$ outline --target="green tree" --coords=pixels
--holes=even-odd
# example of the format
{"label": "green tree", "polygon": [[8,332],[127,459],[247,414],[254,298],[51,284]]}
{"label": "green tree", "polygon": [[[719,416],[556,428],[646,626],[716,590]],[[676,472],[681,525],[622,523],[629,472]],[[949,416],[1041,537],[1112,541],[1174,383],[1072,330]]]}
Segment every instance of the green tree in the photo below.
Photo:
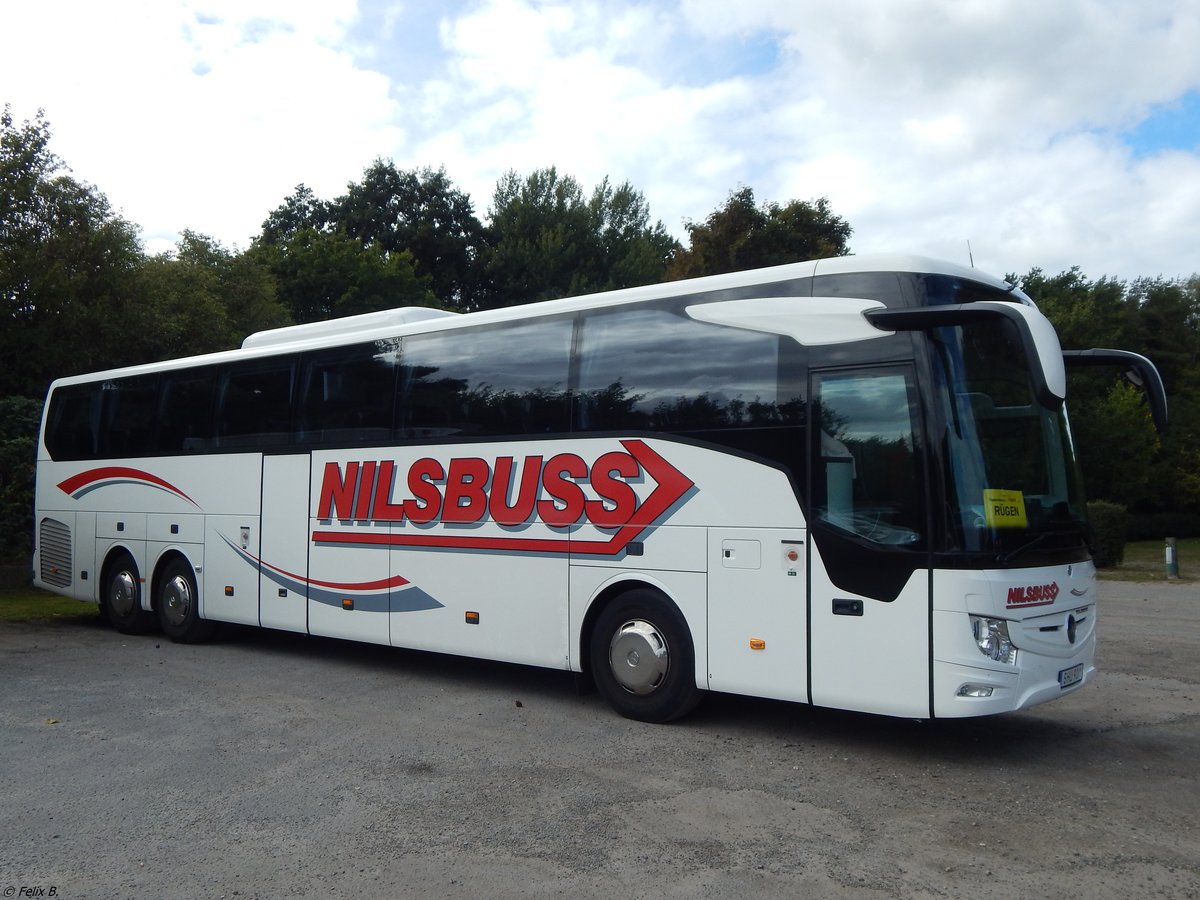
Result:
{"label": "green tree", "polygon": [[311,229],[319,231],[328,229],[331,220],[330,204],[317,198],[311,189],[301,182],[290,196],[264,220],[259,242],[270,245],[277,245],[290,239],[303,229]]}
{"label": "green tree", "polygon": [[1006,276],[1009,281],[1020,286],[1030,297],[1034,298],[1042,312],[1054,323],[1064,349],[1084,349],[1096,347],[1130,348],[1135,312],[1126,298],[1126,285],[1122,282],[1104,277],[1096,281],[1087,281],[1078,266],[1054,276],[1046,276],[1040,268],[1033,268],[1024,277]]}
{"label": "green tree", "polygon": [[0,370],[0,395],[42,396],[51,378],[129,362],[124,349],[136,303],[135,277],[143,258],[136,227],[113,214],[105,197],[97,190],[70,177],[62,161],[49,150],[50,127],[40,110],[36,120],[17,126],[7,105],[0,117],[0,318],[0,351],[6,363]]}
{"label": "green tree", "polygon": [[290,324],[292,316],[276,297],[276,280],[260,259],[250,253],[233,253],[210,237],[185,230],[174,253],[147,259],[140,273],[140,354],[149,359],[161,359],[235,348],[249,333]]}
{"label": "green tree", "polygon": [[1155,480],[1160,471],[1159,460],[1160,442],[1140,390],[1132,385],[1114,379],[1100,397],[1073,397],[1070,402],[1071,419],[1088,496],[1117,503],[1129,509],[1146,508],[1158,499]]}
{"label": "green tree", "polygon": [[613,188],[606,176],[594,190],[589,205],[593,227],[599,239],[600,255],[594,283],[589,290],[612,290],[655,283],[662,279],[667,262],[679,248],[678,242],[668,233],[660,220],[651,224],[649,208],[644,196],[627,181]]}
{"label": "green tree", "polygon": [[[477,284],[475,264],[480,248],[483,230],[468,195],[456,189],[444,169],[398,170],[392,161],[377,160],[364,171],[362,181],[348,185],[347,193],[327,205],[327,225],[361,241],[362,246],[387,255],[408,252],[417,277],[428,279],[433,293],[444,307],[463,310],[474,307]],[[312,216],[315,225],[320,216]]]}
{"label": "green tree", "polygon": [[32,526],[32,481],[42,397],[52,378],[112,364],[114,349],[118,354],[134,295],[134,277],[142,255],[135,227],[113,215],[106,200],[97,190],[72,178],[62,161],[49,150],[51,130],[41,110],[34,121],[16,124],[7,105],[0,116],[0,357],[4,360],[0,370],[0,556],[10,559],[28,556]]}
{"label": "green tree", "polygon": [[413,258],[407,251],[387,253],[374,247],[365,247],[356,239],[340,232],[324,232],[304,227],[285,241],[275,245],[257,244],[251,251],[254,260],[271,271],[276,279],[279,300],[297,323],[303,323],[404,306],[439,306],[428,279],[416,273]]}
{"label": "green tree", "polygon": [[1129,284],[1106,278],[1088,282],[1075,267],[1050,278],[1037,269],[1016,280],[1054,324],[1065,349],[1108,347],[1132,350],[1148,356],[1161,371],[1169,399],[1172,420],[1164,435],[1155,434],[1143,397],[1123,382],[1121,371],[1100,369],[1070,370],[1068,405],[1089,495],[1122,504],[1139,511],[1200,511],[1200,451],[1200,408],[1195,399],[1200,388],[1200,280],[1138,279]]}
{"label": "green tree", "polygon": [[511,170],[499,179],[494,193],[485,236],[484,276],[487,284],[483,305],[497,307],[651,283],[661,279],[668,256],[677,246],[659,221],[651,225],[646,200],[627,182],[613,188],[606,177],[588,199],[578,181],[551,168],[537,170],[523,178]]}
{"label": "green tree", "polygon": [[1175,393],[1194,375],[1200,353],[1200,298],[1196,290],[1197,278],[1189,282],[1159,278],[1136,278],[1128,287],[1127,300],[1134,312],[1134,340],[1142,352],[1154,359],[1169,390]]}
{"label": "green tree", "polygon": [[1160,509],[1200,513],[1200,278],[1194,276],[1189,279],[1138,278],[1129,285],[1128,300],[1134,311],[1134,340],[1131,347],[1151,358],[1160,370],[1170,402],[1170,425],[1162,436],[1163,452],[1154,477],[1157,494],[1155,506]]}
{"label": "green tree", "polygon": [[743,187],[732,192],[724,205],[715,210],[701,223],[690,222],[685,225],[689,238],[689,247],[676,252],[666,272],[666,278],[672,280],[739,271],[812,259],[846,255],[849,251],[847,242],[853,230],[845,220],[833,213],[826,198],[810,202],[793,200],[784,205],[768,201],[757,206],[752,188]]}
{"label": "green tree", "polygon": [[15,562],[28,559],[31,551],[30,540],[33,528],[33,495],[36,446],[41,409],[41,402],[33,399],[21,397],[0,397],[0,562]]}

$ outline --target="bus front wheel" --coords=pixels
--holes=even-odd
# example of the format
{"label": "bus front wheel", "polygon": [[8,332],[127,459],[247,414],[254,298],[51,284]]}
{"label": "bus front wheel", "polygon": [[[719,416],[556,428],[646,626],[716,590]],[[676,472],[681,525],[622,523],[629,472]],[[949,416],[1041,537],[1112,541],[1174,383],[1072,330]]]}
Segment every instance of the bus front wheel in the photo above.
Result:
{"label": "bus front wheel", "polygon": [[601,612],[591,636],[590,653],[592,673],[599,691],[617,712],[628,718],[655,723],[667,722],[686,714],[698,703],[702,695],[695,682],[694,650],[687,623],[675,605],[657,591],[639,587],[618,597]]}
{"label": "bus front wheel", "polygon": [[115,629],[124,634],[145,634],[154,628],[154,616],[141,608],[141,583],[136,563],[128,553],[122,553],[113,559],[107,570],[102,601],[102,612]]}
{"label": "bus front wheel", "polygon": [[166,564],[159,578],[156,607],[163,632],[173,641],[181,643],[199,643],[211,637],[215,629],[215,623],[201,618],[198,612],[198,593],[194,574],[190,565],[183,558],[175,558]]}

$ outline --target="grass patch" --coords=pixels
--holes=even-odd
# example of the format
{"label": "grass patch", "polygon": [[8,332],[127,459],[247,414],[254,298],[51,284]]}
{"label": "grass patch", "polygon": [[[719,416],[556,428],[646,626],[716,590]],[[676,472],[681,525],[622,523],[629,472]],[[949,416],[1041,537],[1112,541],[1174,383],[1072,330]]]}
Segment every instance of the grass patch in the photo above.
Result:
{"label": "grass patch", "polygon": [[67,598],[48,592],[32,588],[0,589],[0,621],[17,622],[39,620],[91,620],[98,618],[99,610],[97,605]]}
{"label": "grass patch", "polygon": [[[1130,581],[1167,581],[1165,561],[1165,542],[1160,540],[1133,542],[1126,544],[1123,561],[1120,566],[1100,569],[1097,574],[1102,580]],[[1196,582],[1200,573],[1200,538],[1179,539],[1177,547],[1177,559],[1181,582]]]}

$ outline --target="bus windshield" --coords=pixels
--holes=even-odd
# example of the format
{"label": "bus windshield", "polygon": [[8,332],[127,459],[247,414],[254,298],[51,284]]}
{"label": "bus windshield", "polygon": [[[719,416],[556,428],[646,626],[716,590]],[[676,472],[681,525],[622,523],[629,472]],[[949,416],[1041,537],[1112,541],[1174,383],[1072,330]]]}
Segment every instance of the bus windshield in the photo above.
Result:
{"label": "bus windshield", "polygon": [[1045,407],[1036,398],[1022,344],[1014,328],[1007,321],[1002,325],[967,325],[935,329],[933,337],[935,368],[939,373],[946,431],[943,457],[951,518],[949,529],[950,547],[961,551],[994,554],[999,565],[1027,565],[1029,553],[1078,554],[1085,547],[1086,515],[1078,467],[1065,410]]}

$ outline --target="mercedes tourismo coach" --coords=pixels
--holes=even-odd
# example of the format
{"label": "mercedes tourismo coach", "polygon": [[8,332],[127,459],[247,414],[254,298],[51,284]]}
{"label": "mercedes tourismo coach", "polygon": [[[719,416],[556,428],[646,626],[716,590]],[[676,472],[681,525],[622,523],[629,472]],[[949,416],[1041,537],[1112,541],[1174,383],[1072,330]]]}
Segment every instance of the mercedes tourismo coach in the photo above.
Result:
{"label": "mercedes tourismo coach", "polygon": [[1144,358],[1114,350],[1063,354],[1051,325],[1021,291],[981,272],[920,258],[844,257],[463,315],[408,308],[254,334],[238,350],[60,379],[50,389],[43,418],[37,474],[35,574],[39,586],[100,604],[114,626],[127,634],[159,626],[174,641],[200,641],[221,621],[585,672],[620,714],[655,722],[677,717],[708,689],[907,717],[959,717],[1017,710],[1076,690],[1094,675],[1096,588],[1075,454],[1063,405],[1066,362],[1113,362],[1140,369],[1158,423],[1167,413],[1158,374]]}

